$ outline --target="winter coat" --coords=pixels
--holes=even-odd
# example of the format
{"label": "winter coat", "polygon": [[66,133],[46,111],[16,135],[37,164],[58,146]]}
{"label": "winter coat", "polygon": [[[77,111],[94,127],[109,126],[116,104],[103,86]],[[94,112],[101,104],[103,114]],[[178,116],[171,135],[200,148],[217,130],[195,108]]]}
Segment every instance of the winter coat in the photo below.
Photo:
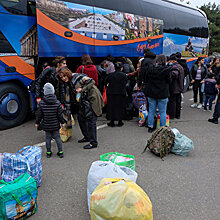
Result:
{"label": "winter coat", "polygon": [[178,94],[182,93],[182,92],[184,88],[184,70],[182,66],[178,63],[177,62],[173,64],[171,68],[171,72],[172,82],[170,86],[170,93],[173,94]]}
{"label": "winter coat", "polygon": [[169,97],[170,96],[169,89],[169,85],[171,82],[171,78],[170,69],[172,68],[168,67],[159,65],[157,66],[151,66],[148,71],[145,78],[145,82],[147,85],[144,90],[146,97],[148,97],[156,99],[164,99]]}
{"label": "winter coat", "polygon": [[[195,80],[197,73],[198,68],[198,64],[194,64],[191,69],[190,73],[193,80]],[[207,75],[208,71],[206,66],[202,65],[201,68],[201,82]]]}
{"label": "winter coat", "polygon": [[216,80],[208,78],[204,80],[205,85],[204,86],[204,90],[205,94],[210,95],[214,95],[218,93],[218,91],[216,87]]}
{"label": "winter coat", "polygon": [[145,79],[145,75],[147,74],[148,70],[149,67],[153,65],[154,61],[155,57],[156,59],[156,54],[155,54],[151,51],[149,51],[146,53],[145,54],[144,60],[141,63],[141,67],[138,80],[138,86],[141,86],[142,84],[146,84]]}
{"label": "winter coat", "polygon": [[51,83],[54,87],[56,90],[58,87],[58,80],[56,76],[56,68],[54,67],[49,67],[51,68],[46,68],[46,69],[42,71],[38,78],[36,80],[36,97],[39,98],[43,97],[43,88],[44,84],[49,83]]}
{"label": "winter coat", "polygon": [[109,74],[108,75],[105,80],[105,86],[107,86],[107,94],[116,95],[126,95],[126,87],[127,79],[126,74],[122,72],[116,72],[118,71],[114,72]]}
{"label": "winter coat", "polygon": [[214,74],[217,80],[218,77],[219,79],[220,73],[220,66],[213,65],[211,69],[212,69],[212,71]]}
{"label": "winter coat", "polygon": [[36,124],[40,124],[42,120],[42,129],[45,131],[55,131],[60,129],[60,123],[62,124],[65,122],[62,113],[63,113],[61,103],[59,102],[54,94],[50,94],[43,97],[43,101],[42,99],[39,104],[39,108],[36,114]]}
{"label": "winter coat", "polygon": [[[93,79],[95,82],[96,87],[98,84],[98,72],[96,66],[91,64],[92,65],[85,65],[85,66],[82,65],[77,68],[76,73],[82,73]],[[84,67],[84,70],[83,68]]]}
{"label": "winter coat", "polygon": [[102,109],[104,106],[104,104],[102,96],[100,92],[96,86],[95,87],[95,82],[90,77],[89,79],[86,75],[78,73],[77,77],[73,78],[70,83],[70,87],[71,91],[69,92],[75,93],[76,89],[78,88],[82,88],[82,93],[87,93],[88,95],[88,101],[89,101],[94,112],[97,116],[100,116],[102,113]]}

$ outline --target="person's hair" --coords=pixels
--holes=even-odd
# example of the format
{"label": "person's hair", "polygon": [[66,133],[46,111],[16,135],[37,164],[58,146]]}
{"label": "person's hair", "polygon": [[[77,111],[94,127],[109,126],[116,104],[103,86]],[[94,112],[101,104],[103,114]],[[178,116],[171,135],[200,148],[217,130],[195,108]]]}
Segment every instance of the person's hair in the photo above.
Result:
{"label": "person's hair", "polygon": [[60,76],[61,72],[64,76],[66,76],[70,79],[72,79],[72,71],[70,70],[69,69],[67,66],[63,66],[65,67],[62,67],[58,70],[57,75],[59,79],[60,80],[61,80]]}
{"label": "person's hair", "polygon": [[43,70],[44,69],[48,66],[49,66],[49,63],[47,62],[43,62],[41,66],[42,66]]}
{"label": "person's hair", "polygon": [[124,56],[120,56],[119,58],[118,56],[117,62],[122,62],[120,63],[126,64],[127,62],[126,58]]}
{"label": "person's hair", "polygon": [[214,74],[209,72],[207,75],[207,79],[208,78],[212,79],[215,75]]}
{"label": "person's hair", "polygon": [[170,57],[169,56],[167,60],[169,61],[172,60],[176,61],[177,59],[176,54],[171,54]]}
{"label": "person's hair", "polygon": [[66,58],[62,56],[57,56],[53,61],[53,63],[52,61],[53,66],[57,67],[57,64],[60,63],[61,63],[66,60]]}
{"label": "person's hair", "polygon": [[202,60],[205,58],[203,57],[198,57],[197,61],[195,63],[197,64]]}
{"label": "person's hair", "polygon": [[81,57],[81,61],[82,65],[89,65],[93,64],[92,60],[90,56],[91,55],[86,54]]}
{"label": "person's hair", "polygon": [[115,68],[116,71],[120,70],[121,71],[122,66],[123,68],[123,63],[121,62],[117,62],[114,64]]}
{"label": "person's hair", "polygon": [[114,62],[114,57],[110,55],[109,54],[106,58],[107,61]]}
{"label": "person's hair", "polygon": [[182,56],[180,52],[176,52],[175,56],[176,54],[176,58],[180,59]]}
{"label": "person's hair", "polygon": [[161,65],[166,65],[167,58],[165,57],[167,56],[160,54],[162,55],[157,55],[155,61],[156,64]]}

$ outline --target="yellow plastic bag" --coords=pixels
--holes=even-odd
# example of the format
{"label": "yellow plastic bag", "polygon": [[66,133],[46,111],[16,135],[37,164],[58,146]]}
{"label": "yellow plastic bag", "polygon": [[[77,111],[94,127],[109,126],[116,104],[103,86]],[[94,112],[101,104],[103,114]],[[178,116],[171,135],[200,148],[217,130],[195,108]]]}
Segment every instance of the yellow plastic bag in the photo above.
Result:
{"label": "yellow plastic bag", "polygon": [[74,125],[75,127],[75,122],[73,117],[72,116],[71,114],[72,126],[72,128],[67,128],[67,124],[65,124],[65,126],[61,128],[60,129],[59,134],[60,132],[61,141],[64,143],[68,141],[68,139],[72,136],[73,130]]}
{"label": "yellow plastic bag", "polygon": [[152,204],[149,198],[145,192],[136,184],[129,179],[111,178],[104,178],[92,194],[90,202],[90,210],[91,220],[135,220],[153,220]]}

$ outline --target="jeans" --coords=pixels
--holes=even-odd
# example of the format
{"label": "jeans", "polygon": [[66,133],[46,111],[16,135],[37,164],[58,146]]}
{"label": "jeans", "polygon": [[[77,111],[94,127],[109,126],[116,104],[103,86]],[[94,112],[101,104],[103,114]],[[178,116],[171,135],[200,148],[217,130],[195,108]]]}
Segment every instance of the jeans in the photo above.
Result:
{"label": "jeans", "polygon": [[202,83],[201,85],[200,81],[201,83],[201,80],[195,80],[194,84],[193,85],[194,100],[194,103],[197,103],[197,99],[198,93],[199,91],[199,101],[201,105],[203,102],[203,94],[201,90]]}
{"label": "jeans", "polygon": [[204,105],[204,109],[207,110],[207,104],[209,101],[209,110],[212,110],[212,101],[215,99],[216,95],[215,94],[213,95],[206,94],[205,97]]}
{"label": "jeans", "polygon": [[164,99],[156,99],[150,98],[148,97],[149,108],[148,119],[148,127],[149,127],[153,128],[154,122],[154,114],[156,113],[156,109],[158,105],[160,117],[160,126],[165,126],[166,124],[166,112],[167,108],[168,98]]}
{"label": "jeans", "polygon": [[92,118],[88,120],[80,114],[78,114],[78,121],[80,128],[81,131],[84,137],[84,138],[88,139],[91,145],[96,146],[98,145],[97,138],[97,130],[96,125],[97,117],[95,113],[93,112]]}
{"label": "jeans", "polygon": [[51,142],[52,138],[54,138],[56,142],[58,148],[58,152],[62,151],[62,142],[60,137],[59,130],[55,130],[57,131],[48,131],[44,132],[46,133],[46,144],[47,152],[51,152]]}

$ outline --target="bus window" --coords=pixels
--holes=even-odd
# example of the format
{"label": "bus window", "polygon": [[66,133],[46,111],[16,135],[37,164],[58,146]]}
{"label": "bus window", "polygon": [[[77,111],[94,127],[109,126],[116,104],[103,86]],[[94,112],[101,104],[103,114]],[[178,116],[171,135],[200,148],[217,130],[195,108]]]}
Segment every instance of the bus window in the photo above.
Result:
{"label": "bus window", "polygon": [[27,0],[1,0],[1,5],[9,12],[13,14],[22,15],[27,15]]}
{"label": "bus window", "polygon": [[9,53],[16,53],[12,46],[11,45],[5,37],[1,31],[0,32],[0,54],[4,53],[8,54]]}

